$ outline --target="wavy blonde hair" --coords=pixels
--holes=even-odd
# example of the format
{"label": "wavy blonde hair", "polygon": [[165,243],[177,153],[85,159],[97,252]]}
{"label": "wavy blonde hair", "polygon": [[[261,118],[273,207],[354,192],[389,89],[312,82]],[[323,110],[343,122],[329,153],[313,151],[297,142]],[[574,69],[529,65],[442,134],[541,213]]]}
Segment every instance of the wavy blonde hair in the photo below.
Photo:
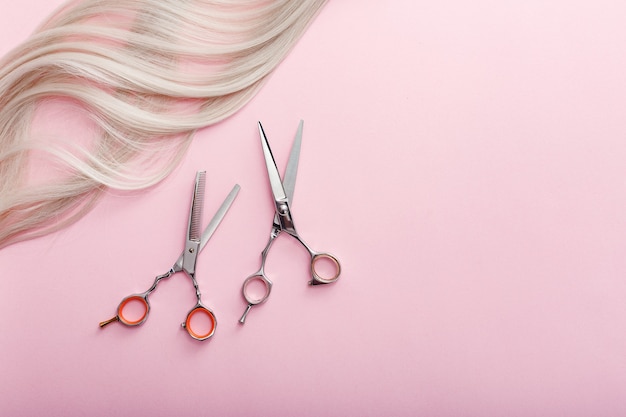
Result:
{"label": "wavy blonde hair", "polygon": [[[216,123],[233,114],[254,96],[267,76],[286,55],[327,0],[81,0],[67,3],[50,16],[28,40],[0,60],[0,247],[49,233],[74,222],[86,213],[105,189],[137,190],[149,187],[164,179],[180,162],[196,129]],[[71,103],[92,120],[97,135],[79,143],[35,140],[30,131],[31,121],[39,106],[59,99]],[[29,180],[29,168],[35,153],[44,155],[62,169],[63,175],[38,183]]]}

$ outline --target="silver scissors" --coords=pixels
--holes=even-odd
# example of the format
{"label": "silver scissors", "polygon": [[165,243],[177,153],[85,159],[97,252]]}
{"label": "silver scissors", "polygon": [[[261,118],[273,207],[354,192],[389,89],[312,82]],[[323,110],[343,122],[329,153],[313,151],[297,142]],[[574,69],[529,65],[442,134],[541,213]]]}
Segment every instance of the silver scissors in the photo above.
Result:
{"label": "silver scissors", "polygon": [[[271,291],[272,283],[265,274],[265,265],[268,253],[274,240],[283,232],[293,237],[304,246],[309,253],[311,258],[310,272],[312,278],[309,285],[328,284],[337,281],[341,272],[341,266],[336,257],[328,253],[313,251],[300,237],[295,228],[290,206],[293,199],[301,145],[303,125],[301,120],[293,142],[284,176],[282,181],[263,128],[259,121],[258,126],[269,179],[275,205],[275,213],[269,241],[261,253],[261,265],[258,271],[247,277],[243,284],[242,289],[243,296],[248,304],[239,322],[243,324],[252,307],[266,301]],[[329,260],[335,274],[329,277],[323,277],[316,268],[316,264],[323,259]],[[250,285],[256,282],[260,282],[264,291],[260,297],[254,295],[251,290]]]}
{"label": "silver scissors", "polygon": [[[206,172],[198,172],[196,176],[195,185],[188,222],[188,230],[185,248],[177,260],[167,273],[157,276],[152,285],[147,291],[125,297],[118,306],[116,316],[99,324],[101,328],[116,321],[128,326],[135,326],[140,325],[146,321],[150,308],[148,297],[154,291],[161,280],[168,278],[178,272],[183,271],[191,280],[196,292],[197,303],[188,313],[186,319],[182,324],[192,338],[199,340],[206,340],[214,334],[217,324],[214,313],[202,303],[200,290],[195,276],[196,264],[198,254],[205,246],[217,228],[232,204],[240,189],[240,185],[235,185],[201,235],[202,216],[206,178]],[[192,326],[192,318],[199,313],[205,315],[209,322],[208,329],[194,330]],[[124,311],[132,301],[143,306],[143,313],[138,317],[131,318],[124,315]]]}

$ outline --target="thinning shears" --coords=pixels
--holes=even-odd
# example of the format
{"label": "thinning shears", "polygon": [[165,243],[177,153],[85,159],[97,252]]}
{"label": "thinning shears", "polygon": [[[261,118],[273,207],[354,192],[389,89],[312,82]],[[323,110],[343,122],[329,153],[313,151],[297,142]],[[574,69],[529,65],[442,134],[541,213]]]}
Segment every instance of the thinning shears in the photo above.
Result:
{"label": "thinning shears", "polygon": [[[265,133],[260,121],[258,124],[259,132],[268,175],[275,206],[275,214],[269,240],[261,254],[261,265],[258,271],[247,277],[243,284],[242,289],[243,296],[248,304],[239,322],[243,324],[252,307],[266,301],[271,291],[272,283],[265,273],[265,264],[271,246],[275,239],[283,232],[293,237],[305,247],[311,257],[310,272],[312,278],[309,285],[328,284],[337,281],[341,272],[341,266],[336,257],[328,253],[313,251],[301,238],[295,228],[291,208],[294,192],[300,154],[303,126],[303,121],[300,121],[296,135],[293,142],[284,176],[282,181]],[[323,277],[321,273],[315,266],[324,259],[328,260],[334,272],[331,276]],[[252,283],[262,283],[263,293],[260,297],[255,295],[251,289]]]}
{"label": "thinning shears", "polygon": [[[205,246],[217,228],[229,209],[240,189],[240,185],[235,185],[203,232],[201,232],[206,172],[197,172],[189,216],[187,237],[185,247],[177,260],[168,272],[156,277],[151,287],[145,292],[128,296],[121,301],[118,307],[116,316],[99,324],[101,328],[116,321],[128,326],[135,326],[140,325],[146,321],[150,308],[148,297],[154,291],[161,280],[168,278],[178,272],[184,272],[191,280],[196,292],[197,303],[188,313],[186,319],[182,324],[192,338],[199,340],[205,340],[213,336],[217,325],[217,321],[213,312],[202,303],[200,290],[196,278],[196,264],[198,255]],[[143,306],[143,313],[136,317],[125,316],[124,311],[132,303]],[[203,314],[208,320],[208,326],[202,326],[202,330],[193,328],[192,317]]]}

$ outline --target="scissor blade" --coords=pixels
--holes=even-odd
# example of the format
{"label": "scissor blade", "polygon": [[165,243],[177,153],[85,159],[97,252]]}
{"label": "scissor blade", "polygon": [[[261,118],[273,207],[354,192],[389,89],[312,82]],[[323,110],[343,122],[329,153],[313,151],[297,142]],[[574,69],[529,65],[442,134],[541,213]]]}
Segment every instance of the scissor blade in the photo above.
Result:
{"label": "scissor blade", "polygon": [[[199,252],[202,251],[223,219],[240,191],[240,186],[236,184],[226,198],[212,219],[204,230],[200,241]],[[185,251],[183,250],[180,255],[173,268],[176,272],[182,270],[184,255]]]}
{"label": "scissor blade", "polygon": [[201,241],[200,246],[200,251],[204,248],[223,219],[237,196],[240,190],[240,186],[236,184],[226,198],[203,232]]}
{"label": "scissor blade", "polygon": [[274,158],[268,143],[266,135],[260,122],[258,122],[260,136],[270,184],[274,198],[276,202],[283,202],[287,200],[287,198]]}
{"label": "scissor blade", "polygon": [[301,120],[298,127],[292,146],[286,168],[282,184],[289,202],[292,204],[298,168],[299,159],[303,130],[303,121]]}
{"label": "scissor blade", "polygon": [[183,254],[182,269],[190,274],[194,274],[199,248],[201,237],[202,215],[204,203],[204,194],[206,179],[206,172],[197,172],[196,176],[193,196],[189,216],[187,237]]}
{"label": "scissor blade", "polygon": [[196,176],[194,192],[190,211],[188,227],[188,240],[193,241],[199,241],[201,236],[202,215],[204,203],[205,188],[206,180],[206,171],[197,172]]}

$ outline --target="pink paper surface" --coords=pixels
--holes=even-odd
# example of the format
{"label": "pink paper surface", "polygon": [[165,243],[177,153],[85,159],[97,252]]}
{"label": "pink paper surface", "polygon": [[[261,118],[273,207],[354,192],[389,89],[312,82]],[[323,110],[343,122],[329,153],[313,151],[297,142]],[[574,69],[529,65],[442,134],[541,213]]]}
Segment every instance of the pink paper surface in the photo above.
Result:
{"label": "pink paper surface", "polygon": [[[332,0],[252,103],[227,121],[199,132],[183,164],[163,183],[144,193],[109,193],[87,217],[64,231],[0,250],[0,415],[7,416],[219,415],[225,416],[626,416],[626,117],[626,6],[620,1],[373,1]],[[148,321],[135,329],[113,324],[101,330],[97,323],[112,316],[122,297],[148,288],[156,275],[166,272],[182,250],[191,188],[196,170],[207,170],[206,222],[235,183],[243,188],[233,207],[199,259],[197,274],[205,302],[217,313],[217,334],[207,343],[194,342],[179,325],[196,300],[188,279],[182,273],[162,283],[150,299],[152,307]],[[259,255],[268,238],[273,210],[255,121],[262,120],[281,170],[300,118],[306,121],[293,210],[298,231],[313,248],[332,252],[342,261],[342,277],[333,285],[308,287],[308,254],[295,241],[284,236],[276,241],[265,268],[275,283],[269,302],[253,309],[244,327],[237,323],[246,305],[241,295],[241,282],[259,267]],[[0,53],[21,43],[61,1],[25,0],[5,3],[0,14]],[[74,128],[60,115],[59,130]]]}

